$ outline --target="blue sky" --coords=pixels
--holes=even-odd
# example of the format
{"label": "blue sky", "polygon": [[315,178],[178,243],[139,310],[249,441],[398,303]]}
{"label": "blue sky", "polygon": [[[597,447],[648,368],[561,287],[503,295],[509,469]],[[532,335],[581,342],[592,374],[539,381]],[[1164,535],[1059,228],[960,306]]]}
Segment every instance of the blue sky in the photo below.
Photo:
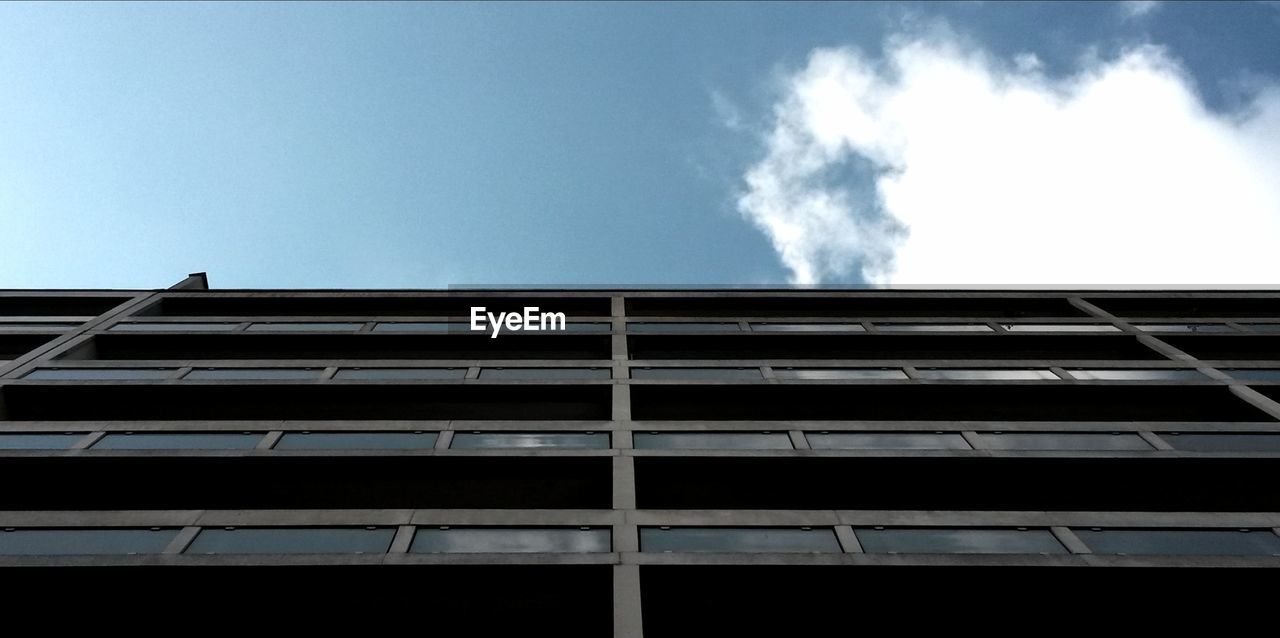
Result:
{"label": "blue sky", "polygon": [[[1273,3],[676,4],[231,4],[2,4],[0,8],[0,287],[163,287],[192,271],[207,270],[215,287],[419,288],[487,284],[1010,283],[994,264],[1069,243],[1107,268],[1024,271],[1046,283],[1154,283],[1163,272],[1185,284],[1202,271],[1217,283],[1236,283],[1279,240],[1280,198],[1267,184],[1280,170],[1265,159],[1280,147],[1280,7]],[[1028,177],[983,154],[989,145],[1009,154],[1023,94],[1038,95],[1057,109],[1026,116],[1036,130],[1078,125],[1086,134],[1037,143],[1018,164],[1045,167]],[[955,76],[976,78],[994,95],[1000,119],[959,111],[936,123],[952,106],[943,98],[927,118],[881,105],[916,102]],[[1239,264],[1188,273],[1167,267],[1198,251],[1190,242],[1216,247]],[[1153,223],[1172,228],[1146,246],[1160,271],[1132,269],[1121,244],[1145,240]],[[1154,140],[1184,140],[1153,159],[1186,154],[1210,159],[1168,166],[1130,149]],[[1159,126],[1139,137],[1121,111],[1148,96]],[[1237,234],[1204,232],[1217,201],[1238,214]],[[938,183],[933,166],[983,167],[959,185]],[[1036,186],[993,204],[988,193],[1016,179]],[[1035,197],[1056,188],[1097,193],[1103,201]],[[1214,171],[1235,164],[1259,168],[1238,184]],[[982,217],[1002,207],[1044,212],[1045,218]],[[1091,156],[1125,159],[1127,168],[1090,172]],[[871,117],[875,133],[848,132],[853,117]],[[937,248],[930,236],[966,246],[960,254]],[[796,178],[799,164],[819,154],[821,166]],[[1128,97],[1108,86],[1147,86],[1153,89]],[[1101,217],[1074,219],[1072,211],[1097,208]],[[1031,246],[1003,255],[1011,237]],[[938,70],[951,59],[967,62],[948,74]],[[946,155],[962,145],[973,163]],[[923,203],[917,195],[936,191],[948,197]],[[780,134],[804,149],[779,148]],[[1106,202],[1126,202],[1120,212],[1104,210]],[[812,99],[804,87],[830,87]],[[821,123],[806,114],[834,111]],[[1241,201],[1214,195],[1225,187]]]}

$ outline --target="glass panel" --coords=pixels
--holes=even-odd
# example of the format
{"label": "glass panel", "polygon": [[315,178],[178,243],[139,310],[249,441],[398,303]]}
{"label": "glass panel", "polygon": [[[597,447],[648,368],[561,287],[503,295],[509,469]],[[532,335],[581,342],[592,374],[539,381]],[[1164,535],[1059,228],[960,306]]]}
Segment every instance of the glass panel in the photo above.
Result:
{"label": "glass panel", "polygon": [[631,322],[626,325],[629,332],[638,333],[663,332],[717,332],[740,331],[740,326],[736,323],[679,322]]}
{"label": "glass panel", "polygon": [[63,331],[81,325],[77,323],[0,323],[0,332],[12,331],[17,332],[46,331],[52,332],[59,331]]}
{"label": "glass panel", "polygon": [[409,551],[416,553],[586,553],[611,551],[610,529],[604,528],[582,529],[576,528],[418,528]]}
{"label": "glass panel", "polygon": [[1211,333],[1234,332],[1232,328],[1224,324],[1216,324],[1210,323],[1208,324],[1136,324],[1135,328],[1147,332],[1167,332],[1190,333]]}
{"label": "glass panel", "polygon": [[90,449],[109,449],[126,450],[165,449],[192,450],[209,449],[253,449],[263,437],[262,433],[109,433],[92,445]]}
{"label": "glass panel", "polygon": [[1119,328],[1113,325],[1105,324],[1001,324],[1005,330],[1013,332],[1119,332]]}
{"label": "glass panel", "polygon": [[467,368],[345,368],[338,370],[333,378],[339,380],[419,380],[462,379],[466,377]]}
{"label": "glass panel", "polygon": [[1070,375],[1080,380],[1204,380],[1208,378],[1196,370],[1182,369],[1158,369],[1136,370],[1103,369],[1095,370],[1069,370]]}
{"label": "glass panel", "polygon": [[1236,379],[1252,381],[1280,381],[1280,370],[1274,369],[1228,369],[1222,371]]}
{"label": "glass panel", "polygon": [[1280,452],[1280,434],[1224,433],[1161,433],[1160,436],[1175,449],[1184,451],[1223,452],[1239,451],[1244,452]]}
{"label": "glass panel", "polygon": [[460,432],[455,434],[451,444],[451,449],[542,448],[608,449],[610,445],[609,433],[599,432],[567,433],[510,433],[488,432]]}
{"label": "glass panel", "polygon": [[239,528],[225,529],[202,529],[185,553],[190,554],[284,554],[307,553],[386,553],[396,530],[390,528]]}
{"label": "glass panel", "polygon": [[479,379],[490,380],[567,380],[590,379],[611,379],[611,372],[610,368],[483,368],[480,373]]}
{"label": "glass panel", "polygon": [[717,368],[641,367],[639,368],[631,368],[631,378],[640,379],[696,380],[700,379],[717,380],[754,380],[763,378],[759,368]]}
{"label": "glass panel", "polygon": [[1280,332],[1280,324],[1242,324],[1247,328],[1253,331],[1258,332],[1271,333]]}
{"label": "glass panel", "polygon": [[983,324],[875,324],[877,329],[881,331],[914,332],[991,332],[991,327]]}
{"label": "glass panel", "polygon": [[805,434],[807,439],[813,449],[950,449],[967,450],[971,448],[960,433],[905,433],[865,432],[821,432]]}
{"label": "glass panel", "polygon": [[780,379],[885,379],[909,379],[902,369],[847,369],[825,368],[806,369],[786,368],[774,368],[774,376]]}
{"label": "glass panel", "polygon": [[634,448],[639,449],[794,449],[786,432],[638,432],[633,435]]}
{"label": "glass panel", "polygon": [[764,332],[864,332],[865,328],[861,324],[851,323],[750,323],[751,331]]}
{"label": "glass panel", "polygon": [[318,379],[322,373],[322,369],[296,369],[280,368],[236,369],[224,368],[222,369],[194,369],[184,376],[183,380],[307,380]]}
{"label": "glass panel", "polygon": [[120,323],[111,327],[109,331],[143,331],[166,332],[193,331],[232,331],[238,329],[239,323],[194,323],[172,322],[136,322],[134,323]]}
{"label": "glass panel", "polygon": [[432,449],[437,439],[437,433],[433,432],[292,432],[284,434],[274,448],[278,450],[335,449]]}
{"label": "glass panel", "polygon": [[152,554],[162,552],[178,533],[177,529],[6,529],[0,532],[0,555],[85,555],[108,554]]}
{"label": "glass panel", "polygon": [[73,445],[84,437],[85,433],[24,433],[22,434],[0,434],[0,449],[17,450],[45,450],[70,449]]}
{"label": "glass panel", "polygon": [[1003,450],[1131,450],[1149,451],[1154,449],[1135,433],[1053,433],[1037,432],[1035,433],[977,433],[978,438],[987,448]]}
{"label": "glass panel", "polygon": [[575,333],[607,333],[612,331],[612,323],[592,323],[566,322],[564,332]]}
{"label": "glass panel", "polygon": [[58,380],[149,380],[166,379],[174,373],[174,369],[119,369],[65,368],[59,369],[45,368],[35,370],[25,375],[23,379]]}
{"label": "glass panel", "polygon": [[1075,528],[1074,532],[1094,553],[1105,554],[1169,555],[1280,555],[1280,537],[1267,530],[1250,531],[1189,529],[1173,530],[1097,529],[1082,530]]}
{"label": "glass panel", "polygon": [[378,323],[373,327],[373,332],[472,332],[468,322],[390,322],[386,323]]}
{"label": "glass panel", "polygon": [[346,322],[295,322],[291,323],[253,323],[246,330],[254,332],[297,332],[304,331],[308,332],[315,331],[323,332],[328,331],[354,332],[363,327],[364,323]]}
{"label": "glass panel", "polygon": [[841,552],[833,530],[826,528],[700,528],[688,527],[684,528],[641,528],[641,550],[648,552]]}
{"label": "glass panel", "polygon": [[1029,370],[1020,369],[921,369],[918,376],[927,379],[970,380],[1059,380],[1060,378],[1051,371],[1046,369]]}
{"label": "glass panel", "polygon": [[961,529],[927,528],[900,529],[884,528],[859,528],[855,532],[864,550],[869,553],[956,553],[979,554],[1007,553],[1026,554],[1064,554],[1068,552],[1047,529]]}

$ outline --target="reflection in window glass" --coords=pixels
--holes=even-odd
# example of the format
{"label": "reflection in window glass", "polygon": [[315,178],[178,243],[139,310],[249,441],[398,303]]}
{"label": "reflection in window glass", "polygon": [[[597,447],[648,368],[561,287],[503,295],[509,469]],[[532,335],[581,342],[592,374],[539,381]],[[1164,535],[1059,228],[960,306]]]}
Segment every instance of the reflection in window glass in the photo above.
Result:
{"label": "reflection in window glass", "polygon": [[1186,369],[1157,369],[1137,370],[1100,369],[1096,370],[1069,370],[1070,375],[1080,380],[1203,380],[1207,378],[1196,370]]}
{"label": "reflection in window glass", "polygon": [[90,447],[94,449],[141,450],[153,449],[157,450],[168,449],[191,450],[238,449],[253,449],[262,438],[262,433],[108,433]]}
{"label": "reflection in window glass", "polygon": [[871,368],[859,369],[819,368],[808,369],[788,368],[773,368],[775,378],[784,379],[830,380],[849,379],[909,379],[903,370],[896,368],[883,368],[875,369]]}
{"label": "reflection in window glass", "polygon": [[133,323],[120,323],[113,326],[108,330],[113,331],[179,332],[187,331],[234,331],[239,327],[239,323],[183,322],[135,322]]}
{"label": "reflection in window glass", "polygon": [[638,367],[631,369],[631,378],[636,379],[698,380],[702,379],[713,380],[757,380],[763,378],[759,368],[753,367],[727,368],[692,368],[670,367]]}
{"label": "reflection in window glass", "polygon": [[479,378],[485,380],[569,380],[592,379],[611,379],[611,372],[610,368],[482,368]]}
{"label": "reflection in window glass", "polygon": [[459,432],[454,435],[451,445],[451,449],[492,449],[515,448],[558,448],[581,449],[608,449],[610,445],[609,433],[603,432],[559,433],[517,433],[495,432]]}
{"label": "reflection in window glass", "polygon": [[1135,433],[1049,433],[1045,432],[1023,433],[1008,433],[977,433],[978,438],[986,448],[1002,450],[1079,450],[1152,451],[1152,447]]}
{"label": "reflection in window glass", "polygon": [[641,528],[641,550],[647,552],[803,552],[841,552],[840,547],[833,530],[828,528],[791,528],[769,527],[747,528],[706,528],[686,527],[682,528]]}
{"label": "reflection in window glass", "polygon": [[466,377],[467,368],[344,368],[338,370],[333,378],[337,380],[421,380],[462,379]]}
{"label": "reflection in window glass", "polygon": [[375,324],[373,331],[375,332],[472,332],[469,322],[384,322]]}
{"label": "reflection in window glass", "polygon": [[114,554],[153,554],[162,552],[177,535],[178,529],[23,529],[19,528],[0,531],[0,555],[91,555]]}
{"label": "reflection in window glass", "polygon": [[363,322],[284,322],[280,323],[253,323],[246,330],[256,332],[328,332],[332,331],[351,332],[357,331],[364,326]]}
{"label": "reflection in window glass", "polygon": [[627,326],[628,331],[638,333],[665,332],[716,332],[737,331],[741,330],[739,324],[735,323],[687,322],[629,322]]}
{"label": "reflection in window glass", "polygon": [[1048,369],[919,369],[919,378],[928,379],[967,380],[1059,380],[1058,376]]}
{"label": "reflection in window glass", "polygon": [[869,553],[922,553],[998,554],[1002,553],[1025,554],[1064,554],[1068,552],[1057,540],[1050,531],[1043,529],[1005,529],[887,528],[858,528],[855,532],[864,550]]}
{"label": "reflection in window glass", "polygon": [[611,551],[610,529],[605,528],[432,528],[423,527],[416,531],[410,550],[415,553],[586,553]]}
{"label": "reflection in window glass", "polygon": [[881,331],[908,332],[991,332],[990,326],[983,324],[875,324],[876,328]]}
{"label": "reflection in window glass", "polygon": [[1108,324],[1001,324],[1005,330],[1013,332],[1116,332],[1121,331],[1118,327]]}
{"label": "reflection in window glass", "polygon": [[784,432],[638,432],[633,435],[633,446],[638,449],[734,449],[743,450],[758,449],[793,449],[789,435]]}
{"label": "reflection in window glass", "polygon": [[1230,433],[1160,433],[1161,438],[1177,450],[1207,452],[1280,452],[1280,434]]}
{"label": "reflection in window glass", "polygon": [[83,433],[17,433],[13,434],[0,434],[0,449],[15,450],[46,450],[69,449],[86,435]]}
{"label": "reflection in window glass", "polygon": [[1280,323],[1271,323],[1269,324],[1243,324],[1246,328],[1255,332],[1273,333],[1280,332]]}
{"label": "reflection in window glass", "polygon": [[865,328],[861,324],[853,323],[762,323],[750,323],[751,330],[758,332],[864,332]]}
{"label": "reflection in window glass", "polygon": [[305,380],[318,379],[323,371],[319,368],[307,369],[272,368],[246,369],[220,368],[222,369],[194,369],[184,376],[183,380]]}
{"label": "reflection in window glass", "polygon": [[1232,328],[1224,324],[1204,323],[1206,324],[1137,324],[1133,327],[1145,332],[1196,333],[1212,333],[1235,332]]}
{"label": "reflection in window glass", "polygon": [[51,380],[149,380],[166,379],[174,373],[174,369],[133,369],[111,368],[44,368],[35,370],[27,374],[23,378],[28,379]]}
{"label": "reflection in window glass", "polygon": [[1184,529],[1168,530],[1136,529],[1074,529],[1074,533],[1094,552],[1100,554],[1169,555],[1280,555],[1280,538],[1268,530],[1253,530],[1249,531],[1231,530]]}
{"label": "reflection in window glass", "polygon": [[1280,370],[1274,369],[1228,369],[1223,371],[1235,379],[1251,381],[1280,381]]}
{"label": "reflection in window glass", "polygon": [[942,449],[965,450],[971,449],[960,433],[892,432],[818,432],[805,434],[812,449]]}
{"label": "reflection in window glass", "polygon": [[201,531],[184,553],[191,554],[271,554],[346,553],[350,554],[385,553],[390,546],[395,530],[391,528],[335,528],[206,528]]}
{"label": "reflection in window glass", "polygon": [[437,439],[437,433],[433,432],[291,432],[284,434],[273,448],[279,450],[336,449],[429,449],[433,448]]}

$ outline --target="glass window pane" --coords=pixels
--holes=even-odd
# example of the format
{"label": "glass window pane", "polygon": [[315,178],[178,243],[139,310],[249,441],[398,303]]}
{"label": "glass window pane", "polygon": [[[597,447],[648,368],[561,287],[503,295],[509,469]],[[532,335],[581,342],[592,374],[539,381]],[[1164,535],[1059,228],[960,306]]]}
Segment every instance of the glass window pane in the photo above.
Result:
{"label": "glass window pane", "polygon": [[0,449],[17,450],[45,450],[70,449],[75,443],[84,438],[85,433],[16,433],[14,434],[0,434]]}
{"label": "glass window pane", "polygon": [[153,449],[201,450],[206,449],[253,449],[263,437],[262,433],[109,433],[92,445],[91,449],[138,450]]}
{"label": "glass window pane", "polygon": [[634,448],[639,449],[794,449],[786,432],[638,432],[633,435]]}
{"label": "glass window pane", "polygon": [[421,380],[462,379],[466,377],[467,368],[344,368],[338,370],[333,378],[339,380]]}
{"label": "glass window pane", "polygon": [[812,449],[944,449],[967,450],[971,448],[960,433],[850,432],[821,432],[805,434]]}
{"label": "glass window pane", "polygon": [[203,322],[199,323],[187,322],[135,322],[131,323],[120,323],[111,327],[109,331],[137,331],[160,332],[203,331],[235,331],[238,327],[239,323],[213,323]]}
{"label": "glass window pane", "polygon": [[876,328],[881,331],[910,332],[987,332],[991,331],[990,326],[983,324],[875,324]]}
{"label": "glass window pane", "polygon": [[1228,433],[1160,433],[1161,438],[1171,445],[1174,449],[1186,451],[1219,452],[1280,452],[1280,434]]}
{"label": "glass window pane", "polygon": [[1154,449],[1136,433],[1048,433],[1044,432],[1026,433],[1007,433],[977,433],[978,438],[988,449],[1011,450],[1112,450],[1121,451],[1130,450],[1149,451]]}
{"label": "glass window pane", "polygon": [[736,323],[686,322],[628,322],[627,327],[628,331],[638,333],[663,332],[717,332],[740,331],[740,326]]}
{"label": "glass window pane", "polygon": [[375,324],[373,331],[375,332],[472,332],[469,322],[384,322]]}
{"label": "glass window pane", "polygon": [[1280,332],[1280,324],[1274,323],[1270,324],[1242,324],[1247,328],[1253,331],[1258,332],[1273,333]]}
{"label": "glass window pane", "polygon": [[919,369],[919,377],[927,379],[969,380],[1060,380],[1052,371],[1045,369],[1028,370],[1024,369]]}
{"label": "glass window pane", "polygon": [[291,432],[284,434],[274,448],[278,450],[339,449],[429,449],[433,448],[437,439],[437,433],[433,432]]}
{"label": "glass window pane", "polygon": [[869,553],[957,553],[980,554],[1006,553],[1029,554],[1064,554],[1068,552],[1047,529],[962,529],[928,528],[897,529],[891,528],[858,528],[855,532],[864,550]]}
{"label": "glass window pane", "polygon": [[415,553],[586,553],[611,551],[611,534],[609,528],[429,528],[423,527],[416,531],[410,550]]}
{"label": "glass window pane", "polygon": [[903,370],[895,368],[889,369],[849,369],[827,368],[801,369],[793,368],[773,368],[775,378],[784,379],[836,380],[843,379],[909,379]]}
{"label": "glass window pane", "polygon": [[636,379],[697,380],[701,379],[714,380],[754,380],[763,378],[759,368],[748,367],[738,368],[691,368],[669,367],[640,367],[631,369],[631,378]]}
{"label": "glass window pane", "polygon": [[1228,369],[1222,371],[1236,379],[1251,381],[1280,381],[1280,370],[1274,369]]}
{"label": "glass window pane", "polygon": [[178,533],[177,529],[7,529],[0,532],[0,555],[87,555],[110,554],[152,554],[162,552]]}
{"label": "glass window pane", "polygon": [[649,552],[841,552],[840,547],[832,529],[826,528],[694,528],[651,528],[641,528],[641,550]]}
{"label": "glass window pane", "polygon": [[314,331],[323,332],[331,331],[354,332],[363,327],[364,322],[283,322],[281,323],[253,323],[246,330],[256,332],[310,332]]}
{"label": "glass window pane", "polygon": [[1182,369],[1159,369],[1137,370],[1099,369],[1095,370],[1069,370],[1070,375],[1080,380],[1203,380],[1207,378],[1196,370]]}
{"label": "glass window pane", "polygon": [[1211,333],[1234,332],[1232,328],[1224,324],[1217,324],[1209,323],[1207,324],[1136,324],[1135,328],[1145,332],[1166,332],[1189,333]]}
{"label": "glass window pane", "polygon": [[322,369],[298,369],[278,368],[238,369],[224,368],[222,369],[194,369],[184,376],[183,380],[305,380],[318,379],[322,373]]}
{"label": "glass window pane", "polygon": [[575,333],[607,333],[612,331],[612,323],[573,322],[566,322],[564,332]]}
{"label": "glass window pane", "polygon": [[1073,529],[1074,533],[1094,552],[1100,554],[1169,555],[1280,555],[1280,538],[1268,530],[1255,530],[1251,531],[1190,529],[1166,530],[1134,529]]}
{"label": "glass window pane", "polygon": [[759,332],[864,332],[865,328],[861,324],[853,323],[762,323],[750,323],[751,330]]}
{"label": "glass window pane", "polygon": [[1001,324],[1005,330],[1013,332],[1116,332],[1121,331],[1118,327],[1108,324]]}
{"label": "glass window pane", "polygon": [[479,378],[485,380],[569,380],[592,379],[611,379],[611,372],[610,368],[482,368]]}
{"label": "glass window pane", "polygon": [[454,435],[451,445],[451,449],[491,449],[514,448],[561,448],[584,449],[608,449],[610,445],[609,433],[600,432],[564,433],[513,433],[491,432],[459,432]]}
{"label": "glass window pane", "polygon": [[191,554],[262,554],[339,553],[359,554],[368,553],[386,553],[396,530],[389,528],[237,528],[232,529],[206,528],[201,531],[184,553]]}
{"label": "glass window pane", "polygon": [[53,380],[149,380],[166,379],[174,373],[174,369],[154,369],[64,368],[58,369],[45,368],[34,370],[22,377],[28,379]]}
{"label": "glass window pane", "polygon": [[51,322],[33,323],[6,323],[0,322],[0,332],[22,332],[45,331],[51,332],[64,331],[81,325],[76,323],[55,323]]}

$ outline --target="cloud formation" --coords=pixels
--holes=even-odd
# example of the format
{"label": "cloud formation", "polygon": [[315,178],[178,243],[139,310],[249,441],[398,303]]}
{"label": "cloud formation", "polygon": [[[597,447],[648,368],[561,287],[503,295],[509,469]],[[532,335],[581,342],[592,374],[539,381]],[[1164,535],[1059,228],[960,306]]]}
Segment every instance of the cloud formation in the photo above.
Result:
{"label": "cloud formation", "polygon": [[1148,45],[1128,49],[1111,59],[1089,58],[1069,77],[1047,77],[1032,53],[1001,60],[949,37],[893,39],[882,59],[871,60],[853,48],[814,50],[806,66],[786,79],[784,96],[774,105],[762,159],[746,171],[737,209],[768,236],[794,284],[861,279],[874,284],[927,285],[1171,285],[1280,284],[1280,87],[1262,87],[1245,109],[1233,114],[1214,113],[1204,105],[1187,73],[1165,49]]}

